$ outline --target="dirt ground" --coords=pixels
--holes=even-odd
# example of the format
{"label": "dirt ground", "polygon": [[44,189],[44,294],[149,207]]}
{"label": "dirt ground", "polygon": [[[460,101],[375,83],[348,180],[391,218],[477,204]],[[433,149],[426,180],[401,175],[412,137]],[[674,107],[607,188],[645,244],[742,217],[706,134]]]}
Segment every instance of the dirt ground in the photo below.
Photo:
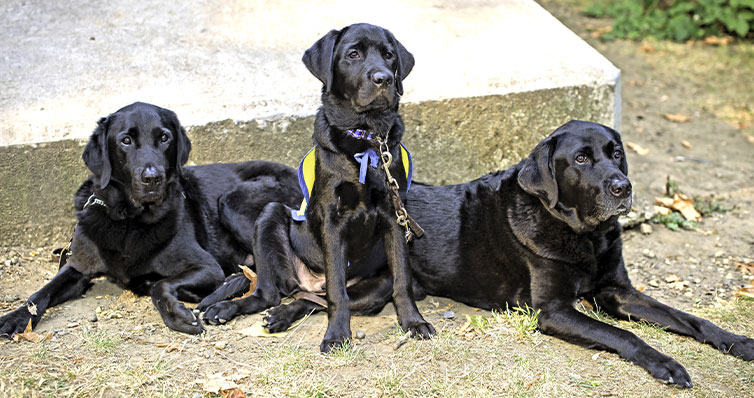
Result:
{"label": "dirt ground", "polygon": [[[250,329],[261,320],[261,315],[245,317],[220,327],[210,327],[202,336],[188,336],[170,331],[162,323],[150,300],[132,295],[101,279],[84,297],[50,310],[35,331],[41,336],[52,335],[40,343],[0,341],[0,396],[223,396],[216,391],[238,387],[249,396],[343,397],[347,396],[753,396],[754,365],[722,354],[709,347],[644,324],[620,322],[595,312],[591,315],[633,332],[687,367],[695,386],[690,390],[680,390],[657,383],[644,370],[608,353],[579,348],[527,329],[528,315],[482,312],[444,299],[429,298],[419,303],[420,309],[440,332],[436,339],[423,342],[407,341],[397,328],[391,308],[376,317],[354,317],[352,331],[365,331],[366,338],[354,340],[353,347],[329,356],[319,355],[317,348],[325,329],[326,317],[312,315],[286,335],[256,338]],[[734,332],[754,336],[754,301],[732,297],[754,277],[754,117],[754,44],[712,45],[700,43],[680,44],[653,41],[601,43],[595,36],[610,21],[589,19],[577,13],[583,1],[541,1],[542,5],[622,69],[622,133],[625,140],[648,150],[643,156],[634,151],[627,153],[637,212],[651,210],[656,197],[663,196],[668,175],[686,195],[716,196],[727,212],[707,215],[695,230],[672,231],[660,224],[650,224],[652,233],[642,233],[638,227],[624,232],[626,266],[635,285],[661,301],[708,318]],[[53,275],[57,267],[46,258],[52,247],[0,247],[0,314],[14,309]],[[688,122],[671,122],[663,114],[688,116]]]}

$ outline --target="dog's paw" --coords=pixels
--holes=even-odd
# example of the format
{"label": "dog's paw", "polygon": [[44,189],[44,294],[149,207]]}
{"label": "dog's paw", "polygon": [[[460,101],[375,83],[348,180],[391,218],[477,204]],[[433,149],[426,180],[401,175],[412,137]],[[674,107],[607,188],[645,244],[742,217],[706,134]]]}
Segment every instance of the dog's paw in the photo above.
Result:
{"label": "dog's paw", "polygon": [[747,337],[730,333],[717,348],[724,352],[724,353],[732,355],[747,361],[754,361],[754,339],[749,338]]}
{"label": "dog's paw", "polygon": [[406,325],[401,325],[402,329],[408,332],[412,338],[414,338],[422,340],[429,339],[436,334],[436,331],[432,324],[428,322],[422,320],[417,322],[410,322]]}
{"label": "dog's paw", "polygon": [[268,310],[268,315],[263,318],[265,325],[264,327],[271,333],[276,333],[288,330],[294,321],[293,316],[285,305],[279,305],[281,306],[274,307]]}
{"label": "dog's paw", "polygon": [[672,384],[682,388],[691,388],[692,384],[690,376],[682,365],[670,357],[663,354],[657,351],[653,351],[641,353],[637,356],[642,359],[635,362],[644,368],[654,377],[667,384]]}
{"label": "dog's paw", "polygon": [[203,319],[206,323],[216,325],[225,323],[231,320],[238,314],[239,308],[238,304],[234,301],[229,300],[216,303],[208,307],[204,313]]}
{"label": "dog's paw", "polygon": [[26,306],[23,306],[1,317],[0,318],[0,336],[4,336],[11,339],[15,334],[23,332],[32,318],[32,316]]}
{"label": "dog's paw", "polygon": [[342,347],[346,342],[350,340],[350,336],[342,336],[337,338],[326,338],[321,342],[320,349],[321,352],[326,354],[334,351]]}
{"label": "dog's paw", "polygon": [[190,334],[200,334],[204,329],[196,314],[180,303],[177,303],[171,311],[160,311],[164,323],[171,329],[180,332]]}

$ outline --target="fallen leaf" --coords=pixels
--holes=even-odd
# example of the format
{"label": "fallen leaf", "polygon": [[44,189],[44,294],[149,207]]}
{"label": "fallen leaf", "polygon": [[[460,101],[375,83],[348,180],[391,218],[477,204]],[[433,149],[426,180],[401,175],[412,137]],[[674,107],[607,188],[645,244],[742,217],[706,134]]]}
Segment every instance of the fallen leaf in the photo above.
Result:
{"label": "fallen leaf", "polygon": [[75,359],[71,362],[76,363],[83,362],[84,360],[84,358],[82,357],[80,357]]}
{"label": "fallen leaf", "polygon": [[682,194],[675,194],[673,198],[664,197],[660,198],[661,197],[656,198],[656,203],[661,206],[679,211],[686,220],[700,222],[702,218],[702,216],[695,208],[691,199]]}
{"label": "fallen leaf", "polygon": [[731,36],[717,37],[713,36],[709,36],[704,39],[704,43],[710,45],[716,45],[725,46],[729,44],[732,40],[733,39]]}
{"label": "fallen leaf", "polygon": [[244,393],[241,389],[237,388],[232,388],[234,389],[221,390],[220,392],[222,396],[222,398],[244,398],[246,397]]}
{"label": "fallen leaf", "polygon": [[40,335],[32,331],[32,320],[30,319],[25,329],[22,333],[17,333],[13,336],[13,340],[17,342],[24,340],[34,343],[42,342],[52,337],[52,332],[49,332],[44,335],[40,336]]}
{"label": "fallen leaf", "polygon": [[642,284],[637,286],[637,290],[640,292],[642,292],[646,289],[646,285],[645,285]]}
{"label": "fallen leaf", "polygon": [[672,213],[672,209],[662,206],[654,206],[654,209],[658,214],[663,216],[668,215]]}
{"label": "fallen leaf", "polygon": [[692,144],[685,140],[682,140],[681,143],[681,145],[688,149],[692,149]]}
{"label": "fallen leaf", "polygon": [[665,279],[667,283],[671,283],[679,281],[680,279],[677,275],[673,274],[670,275],[665,278]]}
{"label": "fallen leaf", "polygon": [[751,285],[743,287],[734,293],[734,296],[739,297],[741,297],[754,298],[754,286]]}
{"label": "fallen leaf", "polygon": [[203,379],[197,379],[195,383],[201,384],[203,391],[211,393],[217,394],[224,390],[228,390],[237,389],[239,386],[232,380],[230,376],[224,374],[224,372],[212,374]]}
{"label": "fallen leaf", "polygon": [[244,265],[240,265],[240,267],[246,277],[246,278],[250,280],[250,285],[249,289],[245,294],[239,297],[235,299],[240,299],[248,297],[252,295],[255,290],[257,283],[257,275],[251,269]]}
{"label": "fallen leaf", "polygon": [[653,53],[656,51],[654,47],[652,45],[648,44],[642,44],[640,48],[640,50],[641,50],[647,53]]}
{"label": "fallen leaf", "polygon": [[647,155],[650,152],[649,149],[643,147],[638,144],[632,143],[633,142],[626,141],[626,146],[640,155],[643,156]]}
{"label": "fallen leaf", "polygon": [[584,299],[583,298],[580,302],[581,305],[586,309],[593,312],[594,308],[590,302]]}
{"label": "fallen leaf", "polygon": [[288,333],[287,331],[283,332],[275,333],[271,333],[265,328],[262,321],[258,321],[249,327],[242,329],[236,331],[236,333],[251,337],[273,337],[278,338],[285,337]]}
{"label": "fallen leaf", "polygon": [[667,113],[663,116],[667,119],[672,122],[679,123],[684,123],[690,121],[690,117],[680,114],[669,114]]}
{"label": "fallen leaf", "polygon": [[180,347],[182,346],[176,342],[172,342],[168,343],[160,343],[155,345],[156,347],[161,348],[165,348],[165,352],[169,353],[175,351],[181,352],[184,350]]}
{"label": "fallen leaf", "polygon": [[754,263],[750,263],[744,262],[735,261],[734,264],[739,268],[742,273],[754,274]]}

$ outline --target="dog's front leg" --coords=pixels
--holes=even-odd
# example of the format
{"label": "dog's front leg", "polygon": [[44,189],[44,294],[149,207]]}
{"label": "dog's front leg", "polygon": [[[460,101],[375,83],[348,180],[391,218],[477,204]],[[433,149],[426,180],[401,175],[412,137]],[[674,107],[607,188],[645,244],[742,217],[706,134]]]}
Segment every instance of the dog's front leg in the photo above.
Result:
{"label": "dog's front leg", "polygon": [[642,367],[649,372],[652,376],[665,382],[687,388],[692,386],[690,377],[682,365],[670,357],[661,353],[650,346],[632,333],[612,326],[596,320],[578,311],[569,303],[558,300],[549,300],[542,303],[534,303],[535,308],[539,308],[541,312],[539,316],[539,327],[542,332],[585,347],[601,349],[617,353],[621,357]]}
{"label": "dog's front leg", "polygon": [[643,294],[631,286],[611,286],[602,289],[594,296],[596,303],[609,314],[621,319],[632,320],[644,320],[658,325],[678,334],[690,336],[702,343],[709,344],[725,353],[730,354],[748,361],[754,360],[754,339],[728,332],[709,321],[665,305]]}
{"label": "dog's front leg", "polygon": [[[345,269],[347,262],[345,245],[343,239],[344,223],[337,223],[325,221],[323,225],[323,251],[325,263],[326,293],[328,320],[328,326],[323,340],[320,346],[321,352],[326,353],[341,346],[345,341],[351,338],[349,299],[346,288],[346,274]],[[324,220],[330,220],[332,216],[328,214]]]}
{"label": "dog's front leg", "polygon": [[179,300],[186,299],[196,300],[206,294],[213,291],[222,284],[224,277],[222,270],[219,265],[189,265],[182,273],[157,281],[152,287],[150,293],[153,303],[158,310],[164,322],[170,329],[189,334],[198,334],[203,331],[203,327],[194,313],[183,305]]}
{"label": "dog's front leg", "polygon": [[396,224],[392,223],[383,237],[383,241],[389,266],[394,280],[393,289],[393,300],[400,325],[403,330],[409,332],[412,337],[420,339],[427,339],[436,333],[433,326],[423,318],[419,312],[413,297],[412,282],[409,263],[407,246],[404,242],[404,231]]}
{"label": "dog's front leg", "polygon": [[91,277],[78,271],[69,263],[61,268],[52,280],[31,296],[24,305],[0,318],[0,335],[11,337],[15,334],[23,332],[31,319],[32,327],[35,327],[47,309],[81,295],[88,288]]}

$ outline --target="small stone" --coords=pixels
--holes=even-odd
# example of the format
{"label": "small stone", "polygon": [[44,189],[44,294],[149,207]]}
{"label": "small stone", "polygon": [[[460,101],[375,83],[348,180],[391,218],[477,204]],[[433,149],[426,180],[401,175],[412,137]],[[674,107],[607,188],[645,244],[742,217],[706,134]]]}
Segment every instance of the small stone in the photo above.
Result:
{"label": "small stone", "polygon": [[651,225],[646,223],[641,223],[643,224],[640,224],[640,232],[646,235],[651,234],[653,231],[653,229]]}
{"label": "small stone", "polygon": [[89,322],[93,322],[92,323],[99,321],[98,320],[97,314],[93,312],[93,313],[90,314],[88,318]]}
{"label": "small stone", "polygon": [[193,394],[192,398],[201,398],[204,396],[200,393],[197,393]]}
{"label": "small stone", "polygon": [[717,251],[714,253],[714,257],[717,258],[719,258],[723,256],[724,254],[724,252],[722,251]]}
{"label": "small stone", "polygon": [[74,328],[79,326],[79,323],[77,322],[71,322],[65,325],[67,326],[65,327],[70,328]]}
{"label": "small stone", "polygon": [[648,283],[650,286],[655,287],[659,287],[659,281],[658,281],[655,279],[651,279]]}
{"label": "small stone", "polygon": [[362,330],[357,330],[355,334],[355,338],[361,340],[365,338],[366,337],[366,333]]}
{"label": "small stone", "polygon": [[593,360],[597,360],[599,357],[599,353],[594,353],[596,354],[592,355],[591,359]]}
{"label": "small stone", "polygon": [[692,281],[696,284],[700,284],[701,283],[701,279],[697,278],[696,278]]}
{"label": "small stone", "polygon": [[10,266],[12,265],[12,261],[11,260],[7,260],[4,262],[5,266]]}
{"label": "small stone", "polygon": [[218,350],[223,350],[226,348],[227,344],[227,342],[223,341],[219,341],[215,343],[214,348]]}
{"label": "small stone", "polygon": [[677,275],[673,274],[671,274],[665,278],[665,281],[668,283],[676,282],[680,280],[680,279]]}
{"label": "small stone", "polygon": [[443,317],[446,319],[454,319],[455,315],[456,314],[452,311],[444,311],[443,313]]}

